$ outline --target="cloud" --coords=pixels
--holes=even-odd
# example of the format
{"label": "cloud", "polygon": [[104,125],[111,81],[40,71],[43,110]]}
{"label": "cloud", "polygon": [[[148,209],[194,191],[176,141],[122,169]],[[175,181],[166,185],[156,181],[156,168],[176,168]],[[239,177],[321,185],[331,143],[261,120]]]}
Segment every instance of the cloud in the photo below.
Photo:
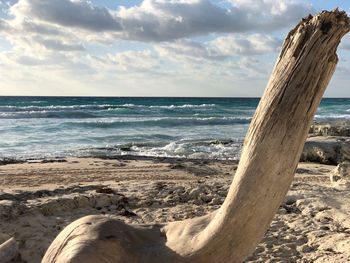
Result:
{"label": "cloud", "polygon": [[92,5],[85,1],[54,0],[47,1],[37,0],[21,0],[11,8],[11,13],[16,16],[29,17],[42,21],[68,27],[74,27],[91,31],[116,31],[121,30],[121,25],[106,8],[97,7]]}
{"label": "cloud", "polygon": [[[115,10],[94,6],[87,1],[59,0],[44,1],[40,0],[20,0],[10,9],[16,23],[23,23],[27,21],[32,21],[32,26],[39,22],[43,25],[52,26],[57,26],[71,30],[78,30],[87,31],[87,34],[99,34],[104,31],[112,34],[113,38],[142,41],[151,41],[155,42],[168,41],[213,33],[262,32],[268,32],[285,28],[295,23],[304,16],[315,11],[312,6],[299,1],[287,0],[261,0],[257,1],[245,0],[229,1],[229,6],[225,8],[206,0],[145,0],[139,5],[129,8],[121,7]],[[45,29],[35,28],[45,34]]]}
{"label": "cloud", "polygon": [[160,60],[158,54],[154,54],[151,50],[144,50],[140,51],[128,51],[120,52],[116,54],[107,54],[106,59],[103,61],[115,70],[133,72],[139,72],[148,73],[154,69],[160,69]]}
{"label": "cloud", "polygon": [[175,59],[180,56],[189,58],[193,61],[202,61],[202,59],[208,60],[219,61],[231,58],[233,56],[241,56],[239,55],[247,56],[268,54],[277,52],[282,42],[280,39],[262,34],[232,34],[225,36],[216,38],[210,41],[202,43],[189,40],[188,39],[165,43],[156,45],[155,48],[161,56],[165,57],[167,56]]}
{"label": "cloud", "polygon": [[223,55],[244,55],[248,56],[253,55],[258,55],[270,53],[277,52],[282,43],[282,40],[268,35],[258,34],[253,34],[249,35],[230,35],[222,37],[219,37],[211,42],[210,44],[213,49],[217,50],[217,52]]}
{"label": "cloud", "polygon": [[8,25],[6,21],[2,19],[0,19],[0,32],[3,31],[7,31],[8,29]]}
{"label": "cloud", "polygon": [[62,29],[61,27],[57,27],[57,26],[45,23],[41,23],[37,21],[36,22],[32,21],[24,20],[18,25],[14,25],[19,31],[18,33],[24,32],[38,34],[43,35],[56,36],[60,36],[65,35],[65,33]]}
{"label": "cloud", "polygon": [[74,44],[66,43],[60,40],[56,39],[52,39],[44,38],[37,36],[35,39],[37,43],[38,43],[45,47],[46,49],[60,51],[84,51],[85,49],[83,45],[81,44]]}
{"label": "cloud", "polygon": [[39,21],[33,21],[24,19],[22,20],[12,20],[8,21],[0,20],[0,34],[2,32],[6,39],[11,43],[14,48],[23,50],[27,52],[31,52],[40,53],[44,47],[44,49],[58,51],[84,51],[85,49],[78,34],[73,34],[70,30],[51,24],[43,23]]}
{"label": "cloud", "polygon": [[240,15],[233,16],[228,9],[222,8],[213,4],[209,1],[204,0],[192,1],[173,1],[151,0],[146,0],[139,6],[128,8],[123,8],[118,13],[122,21],[124,27],[123,38],[145,41],[168,41],[181,38],[207,34],[213,32],[227,32],[233,30],[239,30]]}
{"label": "cloud", "polygon": [[[231,92],[232,86],[238,87],[237,95],[245,95],[248,89],[240,89],[248,83],[254,82],[254,87],[262,86],[268,75],[267,69],[271,69],[273,65],[272,61],[281,42],[278,38],[268,35],[272,32],[286,29],[293,25],[302,17],[313,11],[312,7],[300,1],[274,0],[238,1],[180,0],[145,0],[140,4],[129,8],[123,7],[116,9],[95,6],[88,0],[18,0],[16,4],[12,4],[0,19],[0,37],[12,46],[4,51],[0,51],[0,63],[1,78],[6,82],[20,87],[17,76],[30,83],[32,87],[49,83],[53,88],[68,87],[71,93],[76,87],[98,89],[103,86],[111,90],[119,88],[127,94],[158,94],[188,94],[195,87],[211,86],[211,95],[218,95],[220,87],[225,87],[225,92]],[[258,55],[273,54],[268,57]],[[162,90],[164,86],[173,88]],[[205,94],[200,91],[192,94]],[[203,38],[193,38],[197,36],[206,36]],[[148,91],[145,87],[153,87]]]}
{"label": "cloud", "polygon": [[186,39],[184,40],[180,40],[173,42],[165,43],[157,45],[154,47],[161,57],[168,57],[173,60],[181,57],[185,57],[193,60],[194,61],[202,61],[203,59],[208,60],[222,60],[228,57],[217,52],[216,50],[212,48],[206,43],[200,43]]}
{"label": "cloud", "polygon": [[[131,39],[147,41],[169,41],[175,39],[200,35],[204,35],[210,33],[225,33],[255,31],[265,31],[278,30],[289,26],[308,14],[314,12],[312,6],[299,2],[285,0],[279,1],[232,1],[232,6],[228,8],[224,8],[214,4],[207,0],[187,0],[177,1],[155,0],[146,0],[139,6],[119,10],[118,15],[121,19],[124,29],[125,37]],[[251,3],[259,2],[259,5],[251,4]]]}

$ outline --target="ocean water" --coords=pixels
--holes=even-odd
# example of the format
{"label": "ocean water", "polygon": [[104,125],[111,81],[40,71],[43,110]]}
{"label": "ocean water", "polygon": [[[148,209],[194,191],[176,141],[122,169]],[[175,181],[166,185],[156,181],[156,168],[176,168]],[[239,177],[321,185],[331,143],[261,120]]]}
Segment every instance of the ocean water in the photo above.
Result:
{"label": "ocean water", "polygon": [[[31,159],[76,156],[110,156],[131,155],[188,158],[225,159],[238,159],[243,140],[252,116],[259,102],[259,98],[134,98],[118,97],[114,98],[92,97],[0,97],[0,158]],[[316,120],[339,119],[350,119],[350,99],[323,99],[316,116]]]}

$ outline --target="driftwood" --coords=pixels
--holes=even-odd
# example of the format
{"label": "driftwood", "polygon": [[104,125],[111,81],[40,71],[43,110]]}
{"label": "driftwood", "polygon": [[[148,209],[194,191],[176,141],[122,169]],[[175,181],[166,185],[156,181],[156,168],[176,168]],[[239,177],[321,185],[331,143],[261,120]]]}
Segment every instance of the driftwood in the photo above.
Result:
{"label": "driftwood", "polygon": [[17,259],[19,252],[17,244],[14,238],[10,238],[5,242],[0,245],[0,262],[2,263],[6,263],[13,262]]}
{"label": "driftwood", "polygon": [[290,32],[285,40],[267,87],[250,125],[245,141],[240,162],[227,197],[221,208],[206,216],[163,225],[141,226],[132,226],[107,216],[88,216],[73,222],[59,234],[49,248],[43,260],[44,263],[62,262],[82,262],[89,263],[104,262],[108,263],[123,262],[241,262],[251,253],[263,236],[290,186],[313,117],[338,61],[336,50],[341,39],[350,29],[347,13],[335,10],[331,12],[324,11],[314,17],[310,16],[304,19]]}

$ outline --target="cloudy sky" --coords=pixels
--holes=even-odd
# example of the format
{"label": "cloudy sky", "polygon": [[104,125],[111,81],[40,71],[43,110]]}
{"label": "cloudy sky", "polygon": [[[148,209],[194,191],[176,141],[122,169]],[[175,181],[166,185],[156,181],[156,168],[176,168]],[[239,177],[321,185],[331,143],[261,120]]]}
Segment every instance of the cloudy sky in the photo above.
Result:
{"label": "cloudy sky", "polygon": [[[350,1],[248,0],[126,0],[122,1],[112,0],[0,0],[0,95],[42,95],[129,96],[250,96],[258,97],[262,94],[284,38],[288,31],[304,16],[337,7],[350,12]],[[345,36],[338,52],[340,60],[336,72],[326,93],[327,97],[350,97],[350,36]]]}

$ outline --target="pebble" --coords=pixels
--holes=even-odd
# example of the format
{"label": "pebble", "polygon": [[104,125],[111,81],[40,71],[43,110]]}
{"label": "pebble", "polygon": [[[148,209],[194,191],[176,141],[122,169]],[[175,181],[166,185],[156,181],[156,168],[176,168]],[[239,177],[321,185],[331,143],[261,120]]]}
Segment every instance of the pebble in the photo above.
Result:
{"label": "pebble", "polygon": [[111,200],[110,199],[107,195],[98,195],[100,196],[96,196],[96,202],[95,207],[105,207],[110,205],[111,204]]}
{"label": "pebble", "polygon": [[303,253],[308,253],[314,250],[313,249],[313,248],[309,246],[306,244],[303,245],[299,247],[297,247],[297,250]]}
{"label": "pebble", "polygon": [[287,214],[287,210],[285,208],[281,207],[280,207],[278,211],[278,214],[285,215],[283,214]]}
{"label": "pebble", "polygon": [[193,204],[198,205],[202,205],[203,204],[202,200],[198,199],[194,200],[193,199]]}
{"label": "pebble", "polygon": [[210,205],[220,205],[222,203],[220,199],[218,198],[213,198],[210,203]]}
{"label": "pebble", "polygon": [[213,199],[213,196],[211,195],[207,195],[203,193],[202,192],[199,196],[199,197],[203,202],[208,203]]}
{"label": "pebble", "polygon": [[197,186],[196,188],[192,189],[189,194],[190,198],[195,199],[200,195],[201,191]]}

